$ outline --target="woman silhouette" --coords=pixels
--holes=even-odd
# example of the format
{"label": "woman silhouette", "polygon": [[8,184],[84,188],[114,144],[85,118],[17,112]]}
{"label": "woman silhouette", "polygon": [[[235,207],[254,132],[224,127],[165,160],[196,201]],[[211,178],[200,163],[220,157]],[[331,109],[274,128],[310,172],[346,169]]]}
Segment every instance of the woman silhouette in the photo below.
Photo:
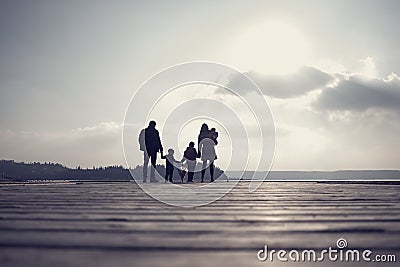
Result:
{"label": "woman silhouette", "polygon": [[201,178],[201,182],[204,182],[204,176],[206,171],[207,163],[209,162],[211,181],[212,183],[214,180],[214,161],[216,158],[215,146],[217,143],[217,141],[214,134],[209,130],[208,125],[204,123],[201,127],[200,132],[198,138],[198,152],[201,159],[203,163],[202,167]]}

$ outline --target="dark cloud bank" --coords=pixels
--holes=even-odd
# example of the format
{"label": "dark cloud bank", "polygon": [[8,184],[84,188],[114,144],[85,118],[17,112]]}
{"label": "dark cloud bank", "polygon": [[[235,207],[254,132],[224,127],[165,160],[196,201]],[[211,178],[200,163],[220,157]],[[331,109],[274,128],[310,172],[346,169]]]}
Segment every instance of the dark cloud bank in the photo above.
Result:
{"label": "dark cloud bank", "polygon": [[357,77],[351,77],[348,79],[340,80],[336,87],[324,89],[319,97],[313,105],[316,108],[326,110],[338,110],[361,111],[366,111],[367,109],[374,108],[394,110],[400,111],[400,81],[398,75],[392,75],[387,79],[364,80]]}
{"label": "dark cloud bank", "polygon": [[[400,111],[400,78],[395,74],[389,75],[387,79],[367,79],[357,75],[329,74],[313,67],[303,67],[295,73],[283,76],[273,75],[262,75],[251,71],[245,74],[254,81],[265,95],[270,97],[283,99],[299,97],[317,89],[322,89],[321,93],[311,105],[315,110],[340,111],[364,111],[371,108],[387,109]],[[252,92],[240,84],[241,80],[239,76],[233,76],[229,81],[227,87],[240,88],[241,93],[248,93]]]}

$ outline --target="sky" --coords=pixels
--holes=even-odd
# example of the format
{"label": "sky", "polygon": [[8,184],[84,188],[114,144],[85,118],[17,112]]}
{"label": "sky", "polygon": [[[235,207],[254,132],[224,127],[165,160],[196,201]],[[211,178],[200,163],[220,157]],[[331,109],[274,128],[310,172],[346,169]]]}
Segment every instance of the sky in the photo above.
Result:
{"label": "sky", "polygon": [[[134,166],[142,161],[136,140],[138,132],[132,130],[132,142],[124,147],[122,140],[125,113],[132,97],[145,80],[169,66],[192,61],[210,61],[229,66],[243,72],[258,85],[272,113],[276,131],[273,170],[400,169],[400,60],[399,1],[242,1],[10,1],[0,0],[0,158],[29,162],[58,162],[71,167],[79,166],[126,165],[123,149],[133,152],[128,165]],[[217,147],[218,158],[217,165],[226,166],[235,153],[228,149],[233,139],[240,139],[236,131],[210,119],[209,123],[219,129],[221,145]],[[182,137],[174,148],[180,154],[191,137],[196,141],[201,119],[174,126],[181,129]],[[223,85],[236,87],[241,95],[250,98],[255,91],[238,83],[238,78],[233,75]],[[226,91],[214,88],[207,93],[222,103],[231,101]],[[159,123],[162,140],[173,139],[171,127]],[[179,95],[185,99],[194,99],[196,90],[188,88]],[[220,112],[221,120],[231,121],[231,114]],[[167,104],[178,110],[180,104],[171,100]],[[198,102],[192,108],[199,110],[205,106]],[[265,169],[271,164],[264,162]],[[166,142],[166,147],[175,145]]]}

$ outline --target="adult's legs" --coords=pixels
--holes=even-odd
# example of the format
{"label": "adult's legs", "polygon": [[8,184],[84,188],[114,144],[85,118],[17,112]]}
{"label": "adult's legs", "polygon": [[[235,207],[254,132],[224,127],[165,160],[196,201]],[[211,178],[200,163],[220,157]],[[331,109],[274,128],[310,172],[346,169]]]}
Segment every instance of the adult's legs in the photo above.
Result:
{"label": "adult's legs", "polygon": [[207,160],[203,160],[201,174],[201,182],[204,182],[204,178],[206,170],[207,162]]}
{"label": "adult's legs", "polygon": [[[201,182],[205,181],[204,180],[204,178],[207,166],[207,160],[203,160],[203,162],[201,174]],[[211,182],[215,181],[214,180],[214,161],[210,161],[209,167],[208,167],[210,170]]]}
{"label": "adult's legs", "polygon": [[211,161],[210,166],[210,170],[211,182],[215,181],[214,180],[214,161]]}
{"label": "adult's legs", "polygon": [[144,153],[144,157],[143,170],[143,182],[146,182],[147,177],[148,165],[149,161],[149,157],[146,151],[142,152]]}
{"label": "adult's legs", "polygon": [[155,178],[156,161],[157,159],[157,152],[149,155],[151,163],[151,169],[150,178],[150,182],[157,182],[157,180]]}

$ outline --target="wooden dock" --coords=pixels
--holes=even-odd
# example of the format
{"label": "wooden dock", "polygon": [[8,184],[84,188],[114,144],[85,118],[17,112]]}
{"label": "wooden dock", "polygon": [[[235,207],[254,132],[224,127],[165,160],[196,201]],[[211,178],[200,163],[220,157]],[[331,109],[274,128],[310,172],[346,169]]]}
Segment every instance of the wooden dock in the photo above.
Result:
{"label": "wooden dock", "polygon": [[[210,205],[192,208],[180,208],[166,205],[149,197],[134,182],[106,183],[66,183],[56,184],[32,184],[26,185],[0,184],[0,266],[39,266],[44,267],[77,266],[81,267],[122,266],[154,267],[159,266],[287,266],[364,266],[366,262],[333,262],[326,260],[322,262],[281,262],[277,260],[262,262],[257,259],[257,252],[267,244],[269,249],[301,250],[310,249],[320,250],[335,246],[339,238],[346,238],[350,249],[370,249],[375,254],[396,255],[397,263],[369,263],[365,266],[397,266],[400,258],[400,185],[390,184],[357,184],[294,182],[266,182],[254,193],[248,193],[248,183],[240,182],[231,193]],[[162,190],[165,185],[160,183],[153,185]]]}

